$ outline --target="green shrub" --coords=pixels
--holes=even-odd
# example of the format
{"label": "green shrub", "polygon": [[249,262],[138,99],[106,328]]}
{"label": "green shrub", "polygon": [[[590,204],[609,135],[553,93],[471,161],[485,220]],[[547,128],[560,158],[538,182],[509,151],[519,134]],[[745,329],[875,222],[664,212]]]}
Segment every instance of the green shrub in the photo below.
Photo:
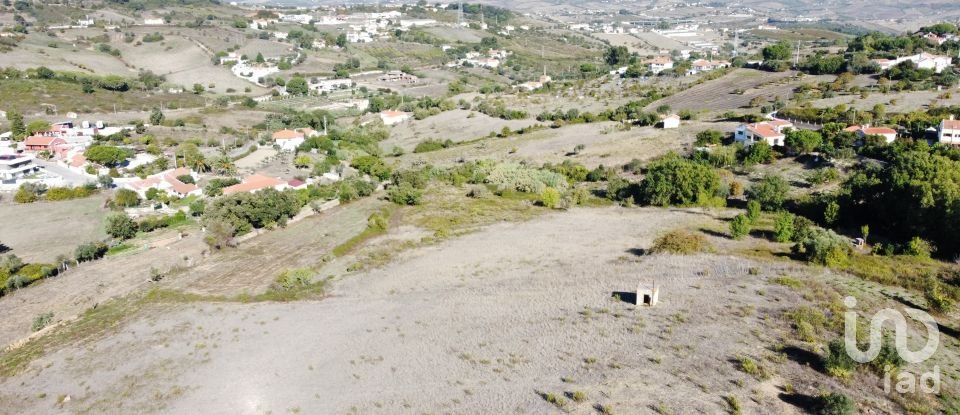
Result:
{"label": "green shrub", "polygon": [[561,201],[561,197],[560,192],[555,189],[551,187],[546,187],[540,194],[540,198],[539,202],[544,206],[551,209],[555,209],[559,207]]}
{"label": "green shrub", "polygon": [[106,221],[106,233],[112,237],[124,240],[132,238],[135,236],[138,229],[138,224],[126,215],[121,213],[117,213],[108,217]]}
{"label": "green shrub", "polygon": [[795,233],[795,215],[788,212],[782,212],[775,218],[774,229],[775,241],[783,243],[792,241]]}
{"label": "green shrub", "polygon": [[721,184],[719,176],[715,170],[709,166],[682,158],[672,153],[651,163],[648,167],[646,176],[641,184],[640,197],[643,203],[658,206],[665,206],[676,205],[680,206],[709,205],[715,204],[713,199],[720,194]]}
{"label": "green shrub", "polygon": [[546,187],[553,187],[559,191],[563,191],[567,189],[569,185],[566,177],[561,174],[552,171],[533,168],[514,163],[505,163],[494,166],[484,180],[488,183],[495,185],[501,190],[514,190],[518,192],[540,194]]}
{"label": "green shrub", "polygon": [[841,337],[833,340],[829,343],[826,351],[826,355],[824,359],[825,368],[830,375],[841,379],[848,380],[852,377],[853,373],[857,366],[857,362],[853,360],[845,350],[844,340]]}
{"label": "green shrub", "polygon": [[385,180],[391,177],[392,169],[388,166],[378,157],[369,155],[356,157],[351,161],[350,165],[362,173],[367,174],[380,180]]}
{"label": "green shrub", "polygon": [[821,415],[850,415],[855,413],[857,405],[851,398],[844,394],[837,392],[832,392],[832,393],[820,396],[816,411],[816,414]]}
{"label": "green shrub", "polygon": [[410,183],[403,183],[397,186],[392,186],[388,191],[388,199],[392,202],[399,205],[418,205],[421,203],[422,193],[419,189],[414,188]]}
{"label": "green shrub", "polygon": [[75,252],[75,260],[78,262],[83,262],[96,260],[102,258],[108,250],[108,246],[102,242],[88,242],[78,246]]}
{"label": "green shrub", "polygon": [[299,269],[286,270],[282,271],[275,281],[275,288],[281,290],[289,290],[310,285],[314,274],[310,269],[304,268],[297,268]]}
{"label": "green shrub", "polygon": [[767,380],[770,376],[769,371],[760,363],[746,356],[738,356],[737,359],[738,364],[741,371],[752,376],[758,380]]}
{"label": "green shrub", "polygon": [[776,210],[780,208],[786,199],[789,188],[789,184],[782,177],[774,175],[766,175],[756,184],[751,187],[748,192],[748,197],[760,203],[761,207],[765,210]]}
{"label": "green shrub", "polygon": [[682,230],[674,230],[662,235],[655,239],[650,249],[650,253],[685,254],[691,254],[699,252],[709,251],[711,247],[709,243],[703,235]]}
{"label": "green shrub", "polygon": [[453,141],[448,139],[444,141],[429,139],[419,143],[415,146],[414,153],[422,153],[440,150],[450,147],[454,145]]}
{"label": "green shrub", "polygon": [[852,252],[851,243],[844,237],[832,231],[819,228],[813,228],[807,238],[800,241],[792,248],[793,252],[808,261],[817,264],[832,267],[844,267],[850,264],[850,256]]}
{"label": "green shrub", "polygon": [[931,254],[936,250],[931,243],[918,237],[913,237],[906,245],[904,248],[904,254],[921,258],[930,258]]}
{"label": "green shrub", "polygon": [[[818,341],[818,335],[825,330],[828,322],[826,315],[821,310],[806,306],[802,306],[791,310],[785,314],[786,318],[791,321],[792,325],[799,339],[805,342],[812,343]],[[801,285],[799,281],[786,277],[781,277],[774,281],[780,284],[793,287],[798,287]]]}
{"label": "green shrub", "polygon": [[36,332],[41,330],[51,323],[54,315],[52,312],[47,312],[35,316],[32,324],[32,331]]}
{"label": "green shrub", "polygon": [[746,209],[747,207],[747,216],[751,224],[756,224],[759,219],[760,219],[761,209],[760,203],[755,200],[750,200],[747,204]]}
{"label": "green shrub", "polygon": [[730,223],[730,234],[731,238],[737,240],[741,239],[745,236],[750,233],[750,220],[745,214],[739,214],[733,218]]}
{"label": "green shrub", "polygon": [[924,294],[929,310],[940,313],[948,313],[953,310],[954,300],[946,291],[942,284],[936,277],[931,276],[927,278]]}

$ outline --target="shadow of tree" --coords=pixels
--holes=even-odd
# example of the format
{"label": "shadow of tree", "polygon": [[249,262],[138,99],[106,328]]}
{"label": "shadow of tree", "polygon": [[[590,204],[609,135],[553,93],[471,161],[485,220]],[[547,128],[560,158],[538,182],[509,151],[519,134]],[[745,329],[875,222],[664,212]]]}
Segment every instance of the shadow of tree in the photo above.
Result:
{"label": "shadow of tree", "polygon": [[796,393],[791,394],[781,393],[777,396],[782,401],[798,408],[808,413],[814,413],[820,406],[820,400],[816,397],[808,395]]}

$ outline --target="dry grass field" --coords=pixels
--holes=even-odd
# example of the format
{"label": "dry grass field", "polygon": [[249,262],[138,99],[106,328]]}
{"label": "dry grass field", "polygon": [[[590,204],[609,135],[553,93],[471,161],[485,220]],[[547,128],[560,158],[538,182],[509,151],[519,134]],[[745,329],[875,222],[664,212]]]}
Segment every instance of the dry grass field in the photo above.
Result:
{"label": "dry grass field", "polygon": [[165,76],[168,82],[190,88],[195,83],[200,83],[206,87],[213,83],[215,92],[224,93],[227,88],[231,88],[242,93],[246,87],[253,87],[262,93],[262,89],[233,75],[228,67],[215,65],[211,61],[212,55],[203,49],[193,40],[183,37],[170,35],[166,35],[162,42],[145,43],[139,46],[119,43],[114,46],[121,51],[124,61],[139,69],[150,70],[157,74]]}
{"label": "dry grass field", "polygon": [[[664,104],[668,105],[675,110],[720,111],[747,107],[753,97],[764,97],[771,102],[776,96],[786,100],[793,95],[793,89],[802,83],[815,82],[834,78],[830,76],[805,76],[798,80],[794,78],[795,72],[766,72],[748,69],[738,69],[723,77],[698,85],[656,102],[647,107],[648,110]],[[742,94],[735,93],[742,90]]]}
{"label": "dry grass field", "polygon": [[[126,317],[115,327],[85,337],[83,348],[62,348],[29,364],[23,373],[0,381],[0,396],[11,412],[25,414],[46,413],[53,407],[73,413],[164,413],[225,411],[234,413],[595,413],[602,406],[618,413],[722,413],[734,396],[745,413],[803,414],[803,402],[823,390],[842,390],[860,399],[881,380],[864,376],[864,381],[846,385],[810,367],[810,345],[783,342],[792,330],[782,315],[794,307],[811,304],[803,290],[778,284],[775,277],[788,276],[829,293],[831,284],[847,284],[844,277],[788,263],[746,260],[722,253],[750,246],[752,241],[731,243],[723,238],[708,236],[721,252],[691,256],[639,255],[660,232],[679,227],[697,228],[723,226],[714,215],[692,210],[603,208],[573,210],[517,224],[500,224],[459,238],[403,253],[390,267],[356,273],[333,282],[329,297],[320,301],[250,304],[188,300],[181,304],[162,301]],[[660,288],[660,304],[654,308],[637,307],[613,296],[656,281]],[[892,406],[888,400],[871,398],[867,408],[883,413]],[[744,358],[762,367],[762,376],[741,371]],[[547,401],[548,394],[563,398],[563,409]]]}
{"label": "dry grass field", "polygon": [[70,201],[17,204],[12,203],[12,194],[3,194],[4,203],[0,204],[0,241],[12,249],[11,253],[16,254],[27,262],[52,263],[58,254],[71,255],[79,243],[105,238],[103,223],[109,211],[103,208],[106,196],[101,195]]}

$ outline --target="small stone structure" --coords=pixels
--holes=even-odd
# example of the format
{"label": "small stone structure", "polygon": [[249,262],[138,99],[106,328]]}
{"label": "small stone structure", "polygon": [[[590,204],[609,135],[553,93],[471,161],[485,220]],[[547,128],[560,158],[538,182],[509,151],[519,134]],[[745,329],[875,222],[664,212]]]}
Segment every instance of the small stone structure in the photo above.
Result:
{"label": "small stone structure", "polygon": [[658,305],[659,289],[655,281],[649,287],[645,287],[645,284],[641,281],[638,285],[636,293],[635,302],[636,305],[646,305],[652,307]]}

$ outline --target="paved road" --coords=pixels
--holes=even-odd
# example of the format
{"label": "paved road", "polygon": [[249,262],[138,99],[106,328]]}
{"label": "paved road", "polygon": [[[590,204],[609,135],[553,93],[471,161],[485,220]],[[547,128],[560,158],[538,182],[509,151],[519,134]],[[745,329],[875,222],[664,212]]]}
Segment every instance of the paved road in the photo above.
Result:
{"label": "paved road", "polygon": [[90,181],[94,181],[93,179],[89,178],[82,174],[78,173],[56,163],[37,159],[35,163],[40,166],[44,167],[48,172],[59,175],[63,178],[65,184],[76,186],[82,185]]}

